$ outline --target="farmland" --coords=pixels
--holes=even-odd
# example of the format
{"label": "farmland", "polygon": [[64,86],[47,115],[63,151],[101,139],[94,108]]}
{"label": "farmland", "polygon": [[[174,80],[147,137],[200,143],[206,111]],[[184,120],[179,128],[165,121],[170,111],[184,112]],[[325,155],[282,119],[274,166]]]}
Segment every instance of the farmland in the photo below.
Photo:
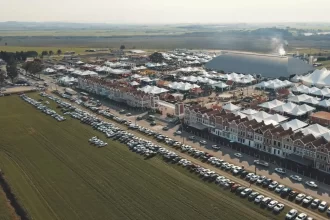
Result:
{"label": "farmland", "polygon": [[34,219],[176,219],[264,219],[283,217],[283,213],[276,217],[270,212],[237,197],[227,191],[222,190],[213,184],[203,182],[195,176],[175,165],[169,165],[157,157],[146,161],[141,157],[128,151],[126,147],[115,142],[108,141],[109,145],[104,148],[98,149],[88,144],[88,137],[101,134],[88,127],[72,119],[63,122],[57,122],[52,118],[46,116],[21,100],[16,96],[1,98],[0,118],[1,124],[7,125],[1,127],[0,146],[0,166],[15,195],[30,217]]}

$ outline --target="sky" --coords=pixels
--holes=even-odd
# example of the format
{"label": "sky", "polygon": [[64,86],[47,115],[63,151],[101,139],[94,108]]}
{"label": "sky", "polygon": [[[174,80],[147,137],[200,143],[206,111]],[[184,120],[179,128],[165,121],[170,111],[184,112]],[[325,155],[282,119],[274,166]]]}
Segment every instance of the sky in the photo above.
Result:
{"label": "sky", "polygon": [[49,0],[10,0],[1,5],[0,21],[31,21],[44,22],[51,21],[74,22],[101,23],[117,23],[135,24],[152,23],[156,24],[189,23],[235,23],[239,22],[250,23],[294,22],[330,22],[330,0],[161,0],[59,0],[51,1]]}

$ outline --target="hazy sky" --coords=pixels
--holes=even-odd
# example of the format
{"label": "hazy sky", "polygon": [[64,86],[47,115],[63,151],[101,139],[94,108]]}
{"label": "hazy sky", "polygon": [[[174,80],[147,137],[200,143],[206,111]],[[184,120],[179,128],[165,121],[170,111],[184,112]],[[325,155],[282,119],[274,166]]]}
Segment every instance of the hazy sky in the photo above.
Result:
{"label": "hazy sky", "polygon": [[162,1],[156,0],[54,0],[9,0],[1,6],[0,21],[56,21],[79,22],[132,23],[211,23],[234,22],[322,22],[330,22],[330,0],[166,0]]}

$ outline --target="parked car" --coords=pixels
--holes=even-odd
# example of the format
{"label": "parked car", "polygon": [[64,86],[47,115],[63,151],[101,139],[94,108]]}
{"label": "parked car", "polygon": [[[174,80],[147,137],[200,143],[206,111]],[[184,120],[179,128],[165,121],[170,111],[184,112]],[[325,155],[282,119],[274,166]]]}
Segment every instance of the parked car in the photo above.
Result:
{"label": "parked car", "polygon": [[297,195],[295,199],[297,202],[301,202],[306,196],[305,194],[301,193]]}
{"label": "parked car", "polygon": [[239,158],[242,158],[243,157],[241,153],[235,153],[234,155]]}
{"label": "parked car", "polygon": [[309,196],[307,196],[303,199],[302,203],[303,201],[303,204],[308,205],[313,201],[313,197]]}
{"label": "parked car", "polygon": [[132,114],[131,113],[127,113],[126,116],[132,116]]}
{"label": "parked car", "polygon": [[275,172],[276,172],[280,174],[284,174],[282,175],[286,174],[286,173],[285,169],[281,168],[275,168]]}
{"label": "parked car", "polygon": [[254,191],[255,192],[250,193],[250,196],[249,194],[248,199],[253,200],[258,196],[259,196],[259,193]]}
{"label": "parked car", "polygon": [[260,176],[257,181],[257,184],[262,184],[263,182],[266,178],[265,176]]}
{"label": "parked car", "polygon": [[283,185],[278,185],[275,189],[274,191],[277,193],[281,193],[281,191],[286,187]]}
{"label": "parked car", "polygon": [[179,130],[178,130],[173,133],[176,135],[181,135],[183,133]]}
{"label": "parked car", "polygon": [[295,180],[293,181],[301,182],[302,180],[303,179],[299,176],[297,175],[290,175],[290,179]]}
{"label": "parked car", "polygon": [[291,192],[292,190],[290,188],[286,187],[284,188],[283,188],[281,192],[281,196],[284,197],[288,196]]}
{"label": "parked car", "polygon": [[248,188],[244,189],[241,193],[241,197],[245,197],[249,195],[251,192],[252,194],[252,189],[251,188]]}
{"label": "parked car", "polygon": [[202,145],[206,145],[208,143],[204,140],[201,140],[200,143]]}
{"label": "parked car", "polygon": [[162,130],[167,131],[170,129],[166,126],[162,128]]}
{"label": "parked car", "polygon": [[311,208],[317,208],[319,205],[321,201],[322,200],[316,199],[314,199],[311,204]]}
{"label": "parked car", "polygon": [[212,145],[212,147],[211,145],[212,149],[216,150],[220,150],[220,146],[216,145]]}
{"label": "parked car", "polygon": [[254,200],[255,203],[260,203],[264,198],[264,196],[262,195],[258,195]]}
{"label": "parked car", "polygon": [[254,164],[266,167],[269,167],[269,164],[267,162],[259,160],[254,160]]}
{"label": "parked car", "polygon": [[291,191],[289,194],[289,196],[288,196],[290,200],[291,200],[295,199],[298,194],[299,193],[295,191]]}
{"label": "parked car", "polygon": [[190,141],[191,140],[195,140],[195,136],[189,136]]}
{"label": "parked car", "polygon": [[286,215],[286,219],[295,219],[296,215],[297,217],[298,211],[294,209],[293,209],[291,209]]}
{"label": "parked car", "polygon": [[296,220],[306,220],[307,218],[307,214],[303,213],[300,213],[296,218]]}
{"label": "parked car", "polygon": [[278,204],[274,207],[273,211],[274,209],[274,212],[279,212],[283,210],[284,208],[284,204]]}
{"label": "parked car", "polygon": [[313,181],[306,181],[305,184],[310,187],[313,188],[318,188],[318,185]]}
{"label": "parked car", "polygon": [[272,190],[276,188],[279,184],[277,181],[273,181],[273,182],[269,184],[268,188]]}
{"label": "parked car", "polygon": [[324,201],[323,201],[319,204],[318,209],[319,211],[324,212],[327,208],[328,206],[326,202]]}
{"label": "parked car", "polygon": [[274,200],[273,200],[268,203],[268,207],[269,209],[273,209],[278,203],[278,201]]}

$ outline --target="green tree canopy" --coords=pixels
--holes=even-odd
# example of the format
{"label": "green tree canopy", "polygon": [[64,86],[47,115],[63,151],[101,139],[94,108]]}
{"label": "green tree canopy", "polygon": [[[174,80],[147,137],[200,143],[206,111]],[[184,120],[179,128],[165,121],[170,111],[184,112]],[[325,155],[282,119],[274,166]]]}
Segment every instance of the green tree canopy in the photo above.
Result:
{"label": "green tree canopy", "polygon": [[17,63],[15,61],[11,61],[7,63],[6,67],[7,71],[7,76],[12,80],[10,81],[14,82],[14,80],[18,75]]}

